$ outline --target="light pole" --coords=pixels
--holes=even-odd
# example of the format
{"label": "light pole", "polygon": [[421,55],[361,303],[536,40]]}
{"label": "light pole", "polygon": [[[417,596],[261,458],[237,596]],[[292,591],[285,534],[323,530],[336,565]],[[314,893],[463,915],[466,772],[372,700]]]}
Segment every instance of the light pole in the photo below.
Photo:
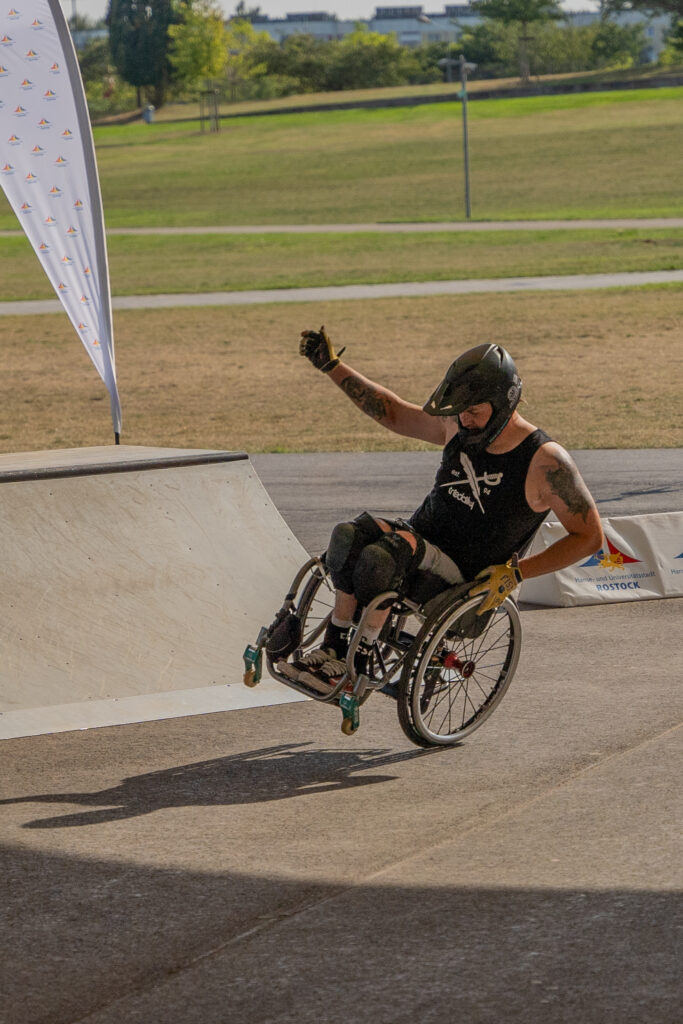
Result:
{"label": "light pole", "polygon": [[465,57],[462,53],[457,60],[451,57],[441,59],[436,63],[446,71],[446,78],[448,82],[453,81],[452,73],[454,68],[459,68],[461,88],[457,94],[462,104],[463,132],[463,148],[465,183],[465,200],[466,218],[471,219],[469,158],[468,119],[467,96],[467,75],[476,69],[477,65],[466,61]]}
{"label": "light pole", "polygon": [[468,121],[467,98],[467,74],[475,70],[477,65],[466,61],[465,57],[462,53],[459,58],[461,89],[458,95],[462,101],[463,123],[463,147],[464,163],[465,185],[465,199],[466,217],[469,221],[471,215],[469,158]]}

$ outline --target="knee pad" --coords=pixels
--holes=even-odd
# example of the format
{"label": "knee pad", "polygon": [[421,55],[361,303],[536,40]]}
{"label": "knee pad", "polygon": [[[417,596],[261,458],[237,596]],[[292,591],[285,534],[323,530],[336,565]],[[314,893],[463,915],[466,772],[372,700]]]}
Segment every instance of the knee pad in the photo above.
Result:
{"label": "knee pad", "polygon": [[381,539],[365,547],[358,560],[353,573],[353,592],[361,605],[365,605],[381,593],[388,590],[400,591],[407,576],[418,565],[423,555],[424,545],[419,539],[417,549],[414,553],[410,543],[396,533],[382,535]]}
{"label": "knee pad", "polygon": [[349,594],[353,592],[353,571],[359,556],[365,547],[383,536],[383,532],[372,516],[365,512],[349,522],[339,524],[333,529],[325,561],[335,588]]}

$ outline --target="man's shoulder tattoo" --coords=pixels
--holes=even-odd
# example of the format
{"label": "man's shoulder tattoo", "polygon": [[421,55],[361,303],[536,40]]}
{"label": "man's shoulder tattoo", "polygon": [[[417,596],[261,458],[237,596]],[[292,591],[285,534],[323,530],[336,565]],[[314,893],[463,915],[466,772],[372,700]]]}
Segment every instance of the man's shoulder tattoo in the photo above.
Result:
{"label": "man's shoulder tattoo", "polygon": [[348,376],[341,384],[341,388],[361,409],[365,413],[372,418],[381,421],[387,417],[387,408],[385,400],[379,392],[368,386],[356,377]]}
{"label": "man's shoulder tattoo", "polygon": [[555,467],[549,467],[545,469],[545,476],[552,492],[562,499],[570,512],[575,515],[581,515],[585,522],[592,507],[592,503],[588,490],[573,466],[558,459]]}

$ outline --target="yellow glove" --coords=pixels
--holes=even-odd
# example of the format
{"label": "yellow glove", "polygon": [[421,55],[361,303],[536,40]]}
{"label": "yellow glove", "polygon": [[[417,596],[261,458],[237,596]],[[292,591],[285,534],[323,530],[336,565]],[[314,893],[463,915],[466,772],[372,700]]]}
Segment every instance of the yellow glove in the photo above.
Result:
{"label": "yellow glove", "polygon": [[337,355],[323,325],[319,331],[302,331],[299,349],[300,355],[307,357],[315,367],[323,372],[328,373],[339,364],[340,356],[343,352],[343,347]]}
{"label": "yellow glove", "polygon": [[470,589],[469,597],[485,595],[477,610],[477,615],[493,610],[499,606],[516,588],[522,582],[523,576],[518,566],[517,555],[505,564],[490,566],[478,574],[476,579],[484,581]]}

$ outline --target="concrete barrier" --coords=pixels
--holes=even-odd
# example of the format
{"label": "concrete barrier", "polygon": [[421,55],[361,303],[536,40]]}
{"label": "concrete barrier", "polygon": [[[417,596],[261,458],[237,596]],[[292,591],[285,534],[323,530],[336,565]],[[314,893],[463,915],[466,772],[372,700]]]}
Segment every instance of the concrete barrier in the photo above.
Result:
{"label": "concrete barrier", "polygon": [[245,453],[198,451],[115,446],[0,456],[0,561],[3,581],[0,602],[0,738],[142,721],[302,699],[297,694],[266,678],[254,691],[242,685],[242,650],[272,616],[306,553],[274,508]]}

